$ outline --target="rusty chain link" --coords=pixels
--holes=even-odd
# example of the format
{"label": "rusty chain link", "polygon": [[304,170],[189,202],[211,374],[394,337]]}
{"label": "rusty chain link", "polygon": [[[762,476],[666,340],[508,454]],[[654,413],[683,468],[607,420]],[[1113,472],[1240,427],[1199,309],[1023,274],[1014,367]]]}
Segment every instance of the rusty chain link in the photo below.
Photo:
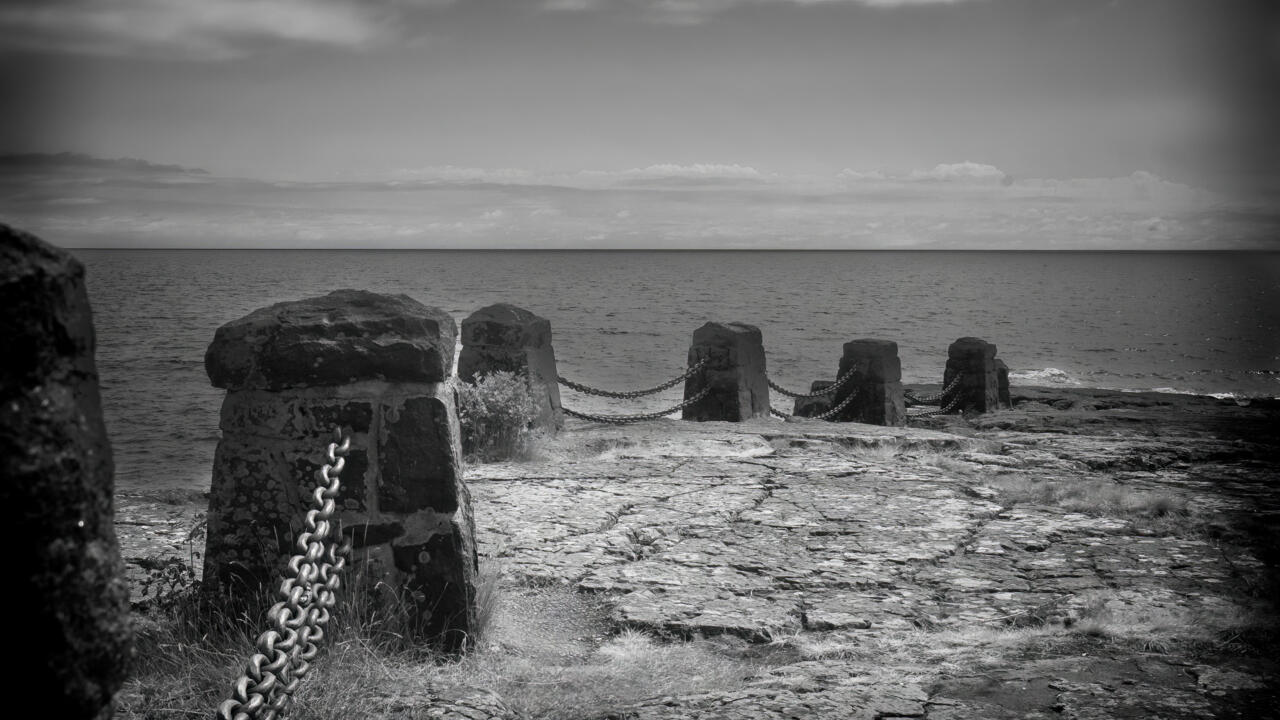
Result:
{"label": "rusty chain link", "polygon": [[850,369],[846,374],[831,385],[818,391],[812,392],[807,394],[797,393],[787,390],[774,383],[772,379],[766,378],[769,387],[773,390],[785,396],[796,399],[812,399],[822,397],[833,394],[837,391],[855,375],[855,369]]}
{"label": "rusty chain link", "polygon": [[634,399],[657,393],[670,388],[685,380],[704,367],[709,362],[709,358],[705,358],[690,367],[681,375],[655,387],[643,390],[627,391],[610,391],[597,389],[571,381],[562,376],[557,376],[558,382],[572,389],[586,394],[621,399]]}
{"label": "rusty chain link", "polygon": [[241,677],[233,684],[232,697],[219,706],[216,717],[222,720],[271,720],[282,716],[290,698],[306,674],[319,649],[340,582],[339,576],[350,550],[348,540],[339,545],[330,535],[333,528],[330,521],[336,509],[335,500],[340,488],[339,478],[350,446],[350,437],[343,437],[340,429],[335,429],[335,442],[328,444],[325,463],[316,474],[319,482],[312,495],[315,507],[307,511],[304,528],[296,539],[299,552],[291,557],[278,594],[283,598],[266,613],[271,627],[257,638],[257,650],[250,658]]}
{"label": "rusty chain link", "polygon": [[667,410],[656,412],[627,415],[600,415],[578,412],[562,406],[562,411],[567,415],[588,421],[613,424],[625,424],[656,419],[666,416],[681,410],[703,399],[711,390],[710,385],[692,397]]}

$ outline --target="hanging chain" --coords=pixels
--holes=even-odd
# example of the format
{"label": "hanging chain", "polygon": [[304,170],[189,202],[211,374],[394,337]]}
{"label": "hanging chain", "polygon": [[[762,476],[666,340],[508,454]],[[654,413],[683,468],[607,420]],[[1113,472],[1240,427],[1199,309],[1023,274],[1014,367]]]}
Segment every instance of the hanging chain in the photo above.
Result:
{"label": "hanging chain", "polygon": [[561,408],[565,414],[581,419],[594,422],[614,424],[625,424],[657,419],[679,411],[703,399],[711,390],[710,385],[692,397],[669,409],[657,412],[628,415],[598,415],[574,411],[566,407]]}
{"label": "hanging chain", "polygon": [[939,415],[948,414],[955,410],[959,405],[963,396],[958,394],[945,406],[939,409],[924,411],[915,413],[907,412],[908,418],[918,418],[935,416]]}
{"label": "hanging chain", "polygon": [[940,392],[936,394],[922,396],[918,396],[909,391],[904,391],[904,399],[915,404],[931,404],[940,400],[947,396],[957,388],[964,374],[958,373],[951,383]]}
{"label": "hanging chain", "polygon": [[340,582],[340,574],[350,549],[348,540],[340,547],[330,537],[336,497],[340,488],[339,478],[350,446],[350,437],[343,437],[340,429],[335,429],[335,442],[328,444],[325,463],[316,474],[319,482],[312,495],[315,506],[305,514],[305,526],[297,538],[298,554],[291,556],[279,593],[282,598],[266,613],[271,627],[260,635],[256,643],[257,651],[251,656],[241,677],[234,683],[232,697],[219,706],[216,716],[222,720],[271,720],[282,716],[290,698],[308,671],[322,640]]}
{"label": "hanging chain", "polygon": [[855,375],[855,369],[850,369],[845,375],[840,378],[834,383],[820,390],[806,394],[796,393],[785,389],[774,383],[772,379],[766,378],[769,387],[782,395],[796,399],[812,399],[826,396],[835,393]]}
{"label": "hanging chain", "polygon": [[560,383],[569,388],[586,394],[621,399],[633,399],[657,393],[672,387],[685,380],[704,367],[709,362],[709,358],[705,358],[690,367],[682,374],[658,386],[644,390],[626,391],[610,391],[597,389],[571,381],[561,376],[556,377]]}
{"label": "hanging chain", "polygon": [[[821,420],[826,420],[838,414],[846,407],[850,404],[857,394],[857,390],[855,387],[846,398],[837,405],[822,413],[810,417],[810,419]],[[770,407],[770,413],[785,420],[795,417],[796,416]]]}

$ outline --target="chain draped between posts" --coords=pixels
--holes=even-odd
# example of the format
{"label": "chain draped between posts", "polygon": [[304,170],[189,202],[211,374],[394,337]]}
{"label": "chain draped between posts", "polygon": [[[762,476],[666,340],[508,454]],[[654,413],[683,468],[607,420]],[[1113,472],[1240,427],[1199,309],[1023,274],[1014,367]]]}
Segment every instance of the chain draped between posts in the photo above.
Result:
{"label": "chain draped between posts", "polygon": [[[704,369],[709,362],[709,358],[704,358],[688,368],[680,375],[656,387],[643,390],[629,391],[610,391],[593,388],[568,380],[562,376],[557,376],[558,382],[566,387],[586,394],[604,397],[624,399],[634,399],[654,394],[670,388],[684,381]],[[561,410],[567,415],[588,421],[615,424],[626,424],[657,419],[680,411],[704,398],[711,391],[709,386],[698,393],[673,407],[662,411],[624,415],[602,415],[580,412],[562,406]]]}
{"label": "chain draped between posts", "polygon": [[923,404],[939,400],[951,395],[951,400],[945,405],[938,409],[932,410],[923,410],[915,412],[907,411],[907,415],[909,419],[929,417],[951,413],[958,407],[964,395],[957,391],[964,374],[957,374],[950,384],[937,394],[920,397],[904,392],[905,398],[912,401],[916,404]]}
{"label": "chain draped between posts", "polygon": [[[846,398],[837,405],[822,413],[810,417],[810,419],[821,420],[826,420],[837,415],[849,405],[857,395],[857,390],[855,387]],[[770,413],[785,420],[795,416],[770,407]]]}
{"label": "chain draped between posts", "polygon": [[[621,399],[634,399],[655,394],[679,384],[705,368],[709,360],[705,358],[688,368],[680,375],[658,386],[644,390],[624,391],[611,391],[594,388],[557,376],[558,382],[568,388],[589,395]],[[709,385],[693,396],[670,408],[661,411],[620,415],[605,415],[581,412],[562,406],[564,414],[587,421],[614,424],[625,424],[653,420],[679,412],[703,399],[710,391]],[[903,394],[907,406],[928,405],[951,397],[950,401],[940,408],[906,413],[909,419],[952,413],[959,405],[963,395],[957,391],[964,375],[958,374],[937,394],[920,396],[905,390]],[[797,399],[814,399],[834,395],[858,374],[852,368],[833,383],[819,390],[808,393],[792,392],[780,386],[766,376],[767,385],[772,390],[784,396]],[[818,420],[825,420],[837,415],[851,403],[857,394],[855,387],[839,404],[819,414],[808,417]],[[785,420],[795,416],[770,406],[769,413]]]}
{"label": "chain draped between posts", "polygon": [[942,389],[942,391],[936,394],[922,396],[918,396],[910,391],[903,391],[904,399],[908,405],[933,404],[943,399],[957,389],[961,380],[964,375],[958,373],[949,385]]}
{"label": "chain draped between posts", "polygon": [[855,369],[850,369],[846,374],[830,385],[822,389],[806,394],[793,392],[785,389],[778,385],[772,379],[765,377],[770,388],[784,396],[796,399],[812,399],[826,396],[835,393],[845,384],[855,376]]}
{"label": "chain draped between posts", "polygon": [[282,717],[289,700],[306,674],[319,649],[340,582],[340,575],[350,550],[347,541],[340,546],[331,536],[331,519],[336,509],[335,500],[340,488],[339,478],[351,440],[335,429],[335,441],[328,445],[324,464],[317,473],[318,484],[312,494],[315,507],[306,513],[305,526],[297,538],[298,554],[291,556],[279,593],[282,598],[266,613],[271,626],[258,637],[255,652],[250,658],[241,677],[234,684],[231,697],[219,706],[216,717],[222,720],[271,720]]}
{"label": "chain draped between posts", "polygon": [[573,417],[594,422],[614,424],[625,424],[657,419],[677,412],[703,399],[710,391],[711,387],[706,387],[701,391],[671,408],[663,411],[626,415],[599,415],[574,411],[568,408],[562,407],[564,413]]}
{"label": "chain draped between posts", "polygon": [[593,388],[569,380],[561,376],[556,377],[560,384],[582,393],[596,396],[623,399],[634,399],[658,393],[670,388],[687,379],[697,372],[704,368],[709,361],[709,358],[704,358],[689,368],[682,374],[658,386],[644,390],[626,391],[610,391]]}

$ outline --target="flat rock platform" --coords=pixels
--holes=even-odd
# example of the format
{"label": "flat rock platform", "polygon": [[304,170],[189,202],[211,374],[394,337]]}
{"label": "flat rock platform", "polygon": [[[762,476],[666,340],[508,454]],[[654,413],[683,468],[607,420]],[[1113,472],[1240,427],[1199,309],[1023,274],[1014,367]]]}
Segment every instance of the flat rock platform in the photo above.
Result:
{"label": "flat rock platform", "polygon": [[[1269,400],[1242,406],[1230,400],[1146,393],[1014,388],[1014,409],[967,418],[942,415],[899,429],[809,420],[702,423],[663,420],[624,427],[577,423],[539,448],[533,460],[468,467],[482,564],[496,569],[511,595],[569,594],[599,616],[546,662],[585,663],[610,634],[629,627],[670,643],[700,643],[753,663],[753,674],[736,686],[641,700],[617,718],[824,718],[1280,718],[1280,667],[1276,653],[1276,571],[1280,556],[1280,407]],[[130,560],[186,547],[163,523],[180,529],[188,508],[123,496],[118,499],[122,544]],[[498,694],[476,702],[469,688],[439,692],[427,717],[521,718]],[[500,618],[484,652],[512,652],[508,630],[530,619]]]}

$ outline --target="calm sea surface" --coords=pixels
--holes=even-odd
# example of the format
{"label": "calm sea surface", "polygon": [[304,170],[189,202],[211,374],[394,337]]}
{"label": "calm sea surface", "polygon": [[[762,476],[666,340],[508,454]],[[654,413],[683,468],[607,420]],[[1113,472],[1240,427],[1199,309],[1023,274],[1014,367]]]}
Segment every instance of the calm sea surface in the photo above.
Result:
{"label": "calm sea surface", "polygon": [[[458,252],[77,250],[85,264],[98,334],[97,359],[120,488],[207,488],[222,393],[208,385],[202,357],[217,327],[262,306],[348,287],[407,295],[461,318],[487,304],[511,301],[551,320],[560,374],[599,388],[629,389],[653,386],[682,371],[691,332],[709,319],[753,323],[763,330],[770,376],[782,386],[805,391],[813,379],[834,379],[843,342],[859,337],[885,338],[898,342],[905,382],[939,382],[949,342],[969,334],[996,343],[1016,383],[1280,397],[1280,254],[1198,254],[810,252]],[[565,406],[595,412],[646,412],[676,404],[682,395],[680,386],[642,402],[607,401],[562,391]]]}

